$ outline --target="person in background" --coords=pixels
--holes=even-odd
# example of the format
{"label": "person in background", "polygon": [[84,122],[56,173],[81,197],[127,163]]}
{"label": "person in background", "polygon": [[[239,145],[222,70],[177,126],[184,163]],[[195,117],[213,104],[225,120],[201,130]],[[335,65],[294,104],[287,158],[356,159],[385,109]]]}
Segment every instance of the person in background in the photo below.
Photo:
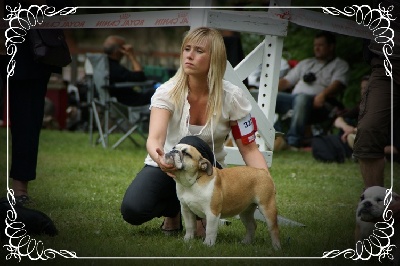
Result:
{"label": "person in background", "polygon": [[[110,82],[111,85],[118,82],[141,82],[146,80],[146,77],[139,62],[136,57],[132,45],[126,43],[125,38],[115,35],[111,35],[106,38],[103,45],[104,53],[108,55]],[[120,103],[131,106],[137,106],[149,104],[154,93],[154,89],[147,89],[138,93],[131,87],[125,87],[127,88],[110,89],[110,96],[115,97]],[[131,71],[122,65],[121,64],[121,60],[126,56],[131,65]]]}
{"label": "person in background", "polygon": [[[334,124],[335,127],[341,130],[341,138],[344,143],[348,143],[351,149],[353,147],[355,134],[357,130],[357,122],[359,114],[359,103],[355,107],[341,114],[335,119]],[[360,93],[361,97],[365,92],[368,84],[369,76],[370,75],[366,75],[361,78],[360,89]]]}
{"label": "person in background", "polygon": [[[392,122],[397,122],[391,120],[392,114],[394,119],[400,118],[400,46],[398,42],[394,41],[390,54],[384,54],[384,45],[390,45],[390,43],[381,43],[377,42],[373,39],[365,47],[365,56],[371,67],[371,72],[367,89],[361,100],[357,129],[353,150],[353,156],[358,159],[365,189],[372,186],[384,186],[384,173],[385,157],[384,148],[390,143],[392,128]],[[381,1],[374,1],[374,7],[388,8],[393,5],[393,17],[400,17],[400,3],[395,1],[387,0]],[[395,37],[400,35],[400,22],[396,20],[392,20],[391,25]],[[391,71],[391,76],[386,75],[385,60],[390,60],[391,68],[387,70]],[[392,33],[388,31],[382,35]],[[389,41],[391,36],[386,36]]]}
{"label": "person in background", "polygon": [[[354,146],[354,141],[356,136],[358,119],[360,109],[358,104],[357,106],[345,112],[337,117],[334,122],[335,127],[341,130],[341,138],[344,143],[347,143],[352,150]],[[393,153],[393,161],[399,162],[400,138],[398,132],[400,132],[400,120],[395,120],[393,124],[393,143],[388,142],[384,149],[384,153],[387,161],[391,161],[391,156]],[[367,90],[369,79],[369,75],[367,75],[362,77],[360,86],[361,90],[361,98]]]}
{"label": "person in background", "polygon": [[226,49],[227,55],[227,60],[229,61],[233,68],[243,60],[245,56],[244,53],[241,42],[241,39],[240,32],[233,31],[227,30],[221,30],[221,31]]}
{"label": "person in background", "polygon": [[[16,201],[23,205],[31,202],[28,190],[28,183],[36,179],[36,173],[39,143],[39,138],[43,122],[44,112],[45,97],[47,90],[47,86],[51,73],[61,73],[61,68],[48,65],[34,61],[29,41],[25,40],[24,42],[16,43],[17,51],[15,58],[16,63],[13,74],[9,78],[9,86],[8,88],[9,98],[11,133],[11,146],[12,150],[11,161],[11,167],[9,175],[12,180],[12,188]],[[68,0],[23,0],[19,1],[5,0],[1,5],[3,12],[6,5],[17,8],[20,2],[23,8],[33,5],[44,5],[53,6],[57,10],[67,6],[73,6],[73,2]],[[6,54],[4,43],[1,43],[2,48],[0,58],[0,76],[5,80],[7,76],[6,69],[11,57]],[[1,17],[5,17],[4,12]]]}
{"label": "person in background", "polygon": [[[224,142],[228,134],[232,131],[238,148],[244,160],[247,165],[268,170],[267,163],[256,145],[254,133],[256,129],[251,118],[251,104],[243,94],[240,88],[227,81],[223,80],[227,61],[225,46],[220,31],[211,28],[201,27],[191,31],[185,36],[181,48],[180,67],[174,77],[159,87],[152,98],[149,133],[146,146],[148,152],[143,169],[138,173],[127,189],[121,205],[121,212],[124,220],[133,225],[140,225],[156,217],[165,217],[161,230],[168,234],[182,230],[182,222],[180,216],[180,204],[176,194],[176,184],[169,174],[173,170],[173,166],[166,164],[163,157],[164,152],[169,152],[177,143],[186,143],[194,146],[217,167],[221,168],[225,166],[224,160],[226,155],[224,148]],[[249,123],[249,138],[240,133],[239,126]],[[198,219],[197,234],[203,236],[204,232],[203,221]]]}
{"label": "person in background", "polygon": [[[335,52],[336,44],[335,34],[325,31],[317,33],[314,39],[314,53],[315,57],[302,60],[282,78],[279,80],[277,100],[276,105],[276,114],[285,115],[291,110],[294,112],[291,118],[289,129],[285,136],[288,147],[294,150],[301,148],[306,125],[310,123],[314,115],[318,114],[318,117],[325,119],[329,116],[332,106],[339,105],[336,97],[343,92],[347,84],[349,66],[345,61],[336,56]],[[280,124],[276,123],[274,128],[278,131],[282,131]],[[294,87],[290,93],[285,92],[290,89]]]}
{"label": "person in background", "polygon": [[68,98],[68,104],[66,112],[67,114],[67,129],[71,131],[72,131],[76,130],[81,122],[81,118],[80,99],[80,95],[78,87],[73,84],[67,80],[63,80],[63,85],[67,88]]}
{"label": "person in background", "polygon": [[55,106],[53,102],[50,98],[46,97],[45,96],[44,112],[43,123],[42,128],[49,129],[59,129],[59,126],[57,120],[55,119],[55,115],[56,111],[55,110]]}

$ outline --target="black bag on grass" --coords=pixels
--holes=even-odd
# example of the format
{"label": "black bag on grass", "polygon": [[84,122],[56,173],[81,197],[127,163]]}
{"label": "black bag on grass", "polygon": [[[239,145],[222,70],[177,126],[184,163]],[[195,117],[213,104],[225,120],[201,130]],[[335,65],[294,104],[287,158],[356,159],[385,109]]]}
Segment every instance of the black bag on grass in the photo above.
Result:
{"label": "black bag on grass", "polygon": [[331,162],[344,163],[346,158],[348,158],[351,154],[351,150],[346,144],[342,142],[339,135],[321,135],[313,137],[312,142],[312,153],[314,158],[319,161],[326,162]]}
{"label": "black bag on grass", "polygon": [[[32,209],[27,208],[18,203],[14,206],[15,212],[17,213],[17,217],[15,221],[10,221],[7,217],[7,212],[9,211],[13,212],[11,206],[6,197],[0,199],[0,216],[1,224],[0,228],[1,232],[0,234],[1,238],[6,238],[5,232],[6,226],[6,218],[8,223],[19,222],[23,223],[25,226],[22,228],[27,231],[27,234],[31,235],[35,235],[46,234],[50,236],[54,236],[58,234],[58,231],[55,226],[53,222],[47,215],[40,211]],[[16,229],[9,228],[9,233],[12,234]],[[15,225],[19,228],[23,226],[20,225]],[[12,217],[11,215],[8,216]]]}

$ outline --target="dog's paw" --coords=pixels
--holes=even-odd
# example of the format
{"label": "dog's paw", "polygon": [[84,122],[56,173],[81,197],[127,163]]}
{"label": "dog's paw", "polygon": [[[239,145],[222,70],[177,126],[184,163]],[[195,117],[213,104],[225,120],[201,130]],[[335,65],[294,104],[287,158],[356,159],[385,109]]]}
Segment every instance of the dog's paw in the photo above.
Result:
{"label": "dog's paw", "polygon": [[184,239],[185,242],[187,242],[194,238],[194,234],[185,234]]}
{"label": "dog's paw", "polygon": [[204,245],[206,245],[210,247],[214,245],[216,241],[215,240],[215,239],[208,237],[207,236],[203,242]]}

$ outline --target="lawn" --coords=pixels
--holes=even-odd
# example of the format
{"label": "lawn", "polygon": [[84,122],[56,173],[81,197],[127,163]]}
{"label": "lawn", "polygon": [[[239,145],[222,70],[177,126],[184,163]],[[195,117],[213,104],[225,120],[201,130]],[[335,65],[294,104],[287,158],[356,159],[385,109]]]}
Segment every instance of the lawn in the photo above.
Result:
{"label": "lawn", "polygon": [[[357,163],[349,160],[343,164],[327,164],[315,161],[310,152],[281,151],[275,153],[271,170],[277,189],[277,203],[280,216],[304,224],[305,227],[280,224],[282,250],[274,252],[265,224],[259,220],[255,241],[251,246],[239,243],[244,234],[244,228],[240,221],[232,217],[232,225],[220,227],[216,245],[212,248],[203,245],[199,238],[187,243],[183,242],[183,233],[174,237],[166,236],[158,229],[163,218],[157,218],[141,226],[133,227],[122,220],[119,210],[120,204],[126,188],[143,165],[146,152],[143,147],[138,148],[126,140],[117,150],[103,149],[100,145],[94,146],[90,145],[88,135],[84,133],[42,130],[36,181],[30,183],[29,191],[34,203],[31,207],[42,211],[51,217],[60,233],[55,237],[43,236],[33,236],[33,240],[40,241],[39,249],[65,250],[75,252],[78,259],[66,259],[59,255],[39,264],[50,265],[207,265],[291,265],[299,263],[303,265],[373,265],[379,260],[375,257],[365,262],[354,262],[341,256],[335,259],[320,259],[324,251],[354,249],[355,208],[363,187],[362,181]],[[0,131],[0,185],[1,189],[0,198],[6,194],[6,131],[3,127]],[[0,251],[1,265],[31,265],[36,263],[26,257],[22,257],[20,264],[16,258],[9,260],[4,259],[9,253],[4,246]],[[390,164],[386,164],[386,185],[391,184]],[[394,164],[394,177],[399,177],[400,165]],[[393,189],[400,192],[400,185],[397,179]],[[143,146],[144,141],[137,138]],[[8,243],[3,240],[2,247]]]}

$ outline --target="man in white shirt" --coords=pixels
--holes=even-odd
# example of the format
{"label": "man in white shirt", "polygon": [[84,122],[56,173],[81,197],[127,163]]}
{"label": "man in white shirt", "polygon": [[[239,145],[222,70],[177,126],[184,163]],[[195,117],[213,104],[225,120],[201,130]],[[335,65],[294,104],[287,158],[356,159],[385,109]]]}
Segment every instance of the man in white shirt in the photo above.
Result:
{"label": "man in white shirt", "polygon": [[[293,110],[289,129],[286,135],[286,140],[288,145],[295,148],[301,147],[306,125],[311,123],[313,114],[318,113],[319,117],[328,116],[330,111],[327,107],[328,103],[336,99],[335,97],[347,87],[347,76],[349,68],[347,62],[335,56],[336,39],[334,35],[329,32],[323,31],[316,34],[314,41],[314,53],[315,57],[302,60],[279,81],[279,91],[276,104],[276,113],[283,115],[287,113],[289,110]],[[291,94],[283,91],[293,88]],[[276,123],[275,128],[280,131],[280,125]]]}

